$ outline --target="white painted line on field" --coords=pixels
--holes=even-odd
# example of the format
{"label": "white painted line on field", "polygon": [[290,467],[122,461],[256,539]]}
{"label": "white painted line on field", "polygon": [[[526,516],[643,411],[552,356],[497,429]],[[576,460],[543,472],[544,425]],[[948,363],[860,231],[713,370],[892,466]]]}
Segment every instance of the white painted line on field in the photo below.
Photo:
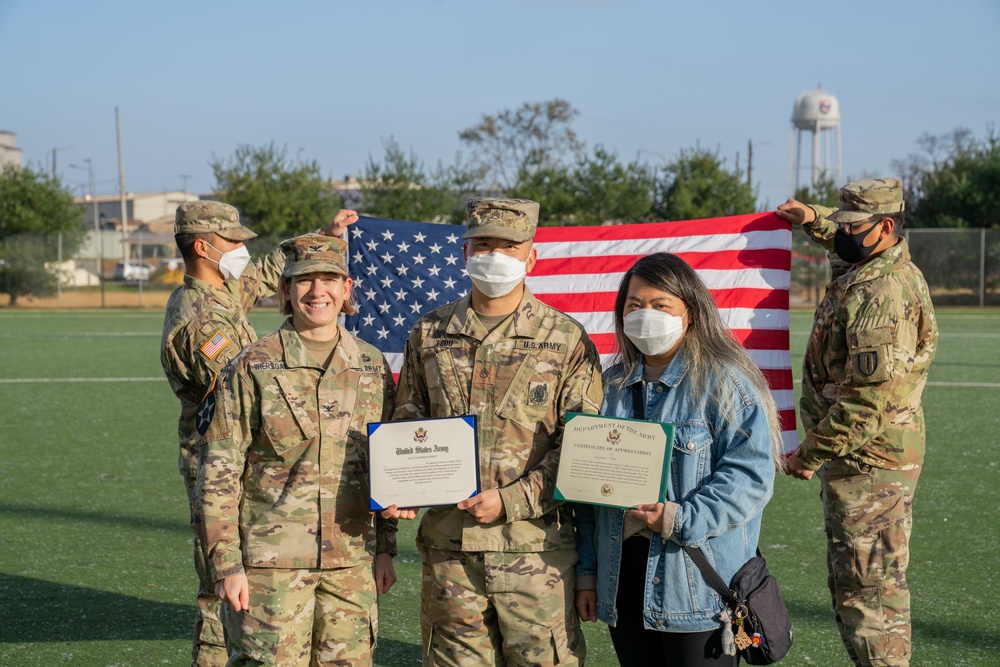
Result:
{"label": "white painted line on field", "polygon": [[967,333],[945,332],[939,332],[939,337],[956,338],[1000,338],[1000,333]]}
{"label": "white painted line on field", "polygon": [[0,378],[0,384],[42,383],[81,383],[104,382],[147,382],[154,381],[161,382],[165,381],[165,377],[130,377],[114,378],[110,377],[106,378]]}
{"label": "white painted line on field", "polygon": [[932,381],[928,381],[926,385],[931,386],[963,387],[994,388],[1000,388],[1000,383],[970,382],[952,382]]}

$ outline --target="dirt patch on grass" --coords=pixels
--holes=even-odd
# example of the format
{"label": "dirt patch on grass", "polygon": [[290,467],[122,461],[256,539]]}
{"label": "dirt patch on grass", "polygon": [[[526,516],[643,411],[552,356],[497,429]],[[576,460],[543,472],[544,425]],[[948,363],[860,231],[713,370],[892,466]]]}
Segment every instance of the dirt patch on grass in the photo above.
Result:
{"label": "dirt patch on grass", "polygon": [[59,298],[54,296],[46,298],[19,297],[15,306],[9,306],[9,296],[3,295],[0,299],[0,309],[88,309],[105,307],[110,308],[138,308],[164,310],[172,290],[143,290],[141,297],[137,289],[119,289],[105,289],[103,296],[100,289],[82,289],[64,290]]}

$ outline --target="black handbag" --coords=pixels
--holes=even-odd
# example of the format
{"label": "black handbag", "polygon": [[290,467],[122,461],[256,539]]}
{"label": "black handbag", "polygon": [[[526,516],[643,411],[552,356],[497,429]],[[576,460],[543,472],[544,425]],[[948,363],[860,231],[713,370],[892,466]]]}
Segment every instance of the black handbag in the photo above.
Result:
{"label": "black handbag", "polygon": [[[726,603],[734,630],[729,633],[742,659],[750,665],[769,665],[782,659],[789,651],[793,642],[790,618],[776,579],[770,573],[760,551],[737,571],[728,587],[709,563],[701,549],[696,547],[684,546],[685,550],[710,584]],[[727,634],[724,629],[724,646]]]}

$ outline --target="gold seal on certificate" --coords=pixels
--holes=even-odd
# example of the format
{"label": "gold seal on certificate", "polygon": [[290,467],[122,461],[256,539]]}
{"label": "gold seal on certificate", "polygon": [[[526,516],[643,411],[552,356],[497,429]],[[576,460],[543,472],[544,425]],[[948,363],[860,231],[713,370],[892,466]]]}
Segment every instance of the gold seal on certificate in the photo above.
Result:
{"label": "gold seal on certificate", "polygon": [[567,417],[562,443],[555,492],[555,499],[627,508],[641,504],[663,502],[665,498],[674,428],[672,424],[610,417],[570,412]]}
{"label": "gold seal on certificate", "polygon": [[475,495],[479,489],[479,459],[475,416],[458,417],[378,423],[368,423],[369,453],[370,510],[378,511],[394,504],[401,508],[414,508],[453,504]]}

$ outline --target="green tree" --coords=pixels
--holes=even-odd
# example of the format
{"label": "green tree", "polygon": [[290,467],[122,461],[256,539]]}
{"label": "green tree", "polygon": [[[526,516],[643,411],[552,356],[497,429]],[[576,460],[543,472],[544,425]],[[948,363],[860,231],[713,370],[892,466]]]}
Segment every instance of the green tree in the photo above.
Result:
{"label": "green tree", "polygon": [[19,296],[48,296],[56,292],[57,275],[45,265],[57,260],[59,251],[58,233],[62,235],[62,257],[72,256],[79,247],[85,233],[82,225],[83,211],[74,204],[71,192],[60,183],[43,172],[7,164],[0,171],[0,292],[8,294],[10,305],[15,305]]}
{"label": "green tree", "polygon": [[[792,230],[792,254],[791,279],[794,287],[793,292],[799,292],[815,304],[819,304],[823,288],[829,280],[829,267],[826,250],[809,238],[801,226],[795,226]],[[819,177],[814,188],[807,186],[799,188],[793,197],[800,202],[834,208],[839,205],[839,185],[824,171]]]}
{"label": "green tree", "polygon": [[975,137],[968,128],[957,128],[948,133],[937,135],[925,134],[916,140],[921,152],[911,154],[904,159],[892,161],[892,166],[903,183],[907,211],[914,212],[923,194],[923,181],[928,175],[939,171],[956,155],[968,153],[975,144]]}
{"label": "green tree", "polygon": [[1000,229],[1000,137],[991,128],[984,140],[975,139],[969,130],[960,128],[949,134],[936,137],[925,135],[918,142],[926,153],[922,156],[912,156],[906,161],[894,164],[908,177],[910,187],[908,224],[916,227]]}
{"label": "green tree", "polygon": [[475,188],[475,176],[472,170],[462,166],[460,156],[454,165],[447,167],[439,164],[435,171],[428,173],[423,164],[412,151],[408,154],[403,151],[392,137],[383,143],[384,155],[380,162],[370,155],[361,180],[362,208],[370,215],[392,219],[434,222],[461,222],[464,218],[464,202]]}
{"label": "green tree", "polygon": [[556,165],[532,171],[522,171],[519,179],[512,191],[513,196],[537,200],[541,206],[540,225],[596,225],[612,222],[627,223],[647,220],[651,217],[653,176],[648,166],[637,163],[621,164],[614,153],[598,145],[591,154],[580,156],[572,168]]}
{"label": "green tree", "polygon": [[820,174],[815,187],[804,186],[799,188],[794,195],[794,199],[804,203],[821,205],[827,207],[836,208],[839,204],[839,190],[841,185],[836,183],[831,176],[824,171]]}
{"label": "green tree", "polygon": [[314,161],[291,161],[287,157],[285,148],[277,148],[273,142],[265,146],[239,145],[232,156],[224,159],[214,156],[210,162],[216,181],[215,192],[220,199],[238,208],[244,223],[253,228],[260,237],[253,242],[255,249],[269,249],[282,239],[328,224],[343,205],[342,199],[333,191],[328,180],[323,178],[319,165]]}
{"label": "green tree", "polygon": [[570,166],[555,164],[531,170],[522,170],[515,184],[509,192],[510,196],[537,201],[540,206],[539,226],[553,226],[577,224],[575,218],[578,209],[575,176]]}
{"label": "green tree", "polygon": [[756,209],[756,199],[753,189],[745,183],[740,173],[728,171],[717,153],[696,147],[688,151],[681,151],[678,158],[666,167],[665,174],[658,187],[659,195],[655,210],[656,216],[666,220],[685,220],[753,213]]}
{"label": "green tree", "polygon": [[459,132],[459,138],[477,152],[480,177],[492,188],[498,187],[507,192],[527,174],[556,166],[566,153],[576,156],[584,146],[570,125],[578,113],[569,102],[558,98],[550,101],[524,104],[516,110],[506,109],[495,115],[484,115],[478,124]]}

